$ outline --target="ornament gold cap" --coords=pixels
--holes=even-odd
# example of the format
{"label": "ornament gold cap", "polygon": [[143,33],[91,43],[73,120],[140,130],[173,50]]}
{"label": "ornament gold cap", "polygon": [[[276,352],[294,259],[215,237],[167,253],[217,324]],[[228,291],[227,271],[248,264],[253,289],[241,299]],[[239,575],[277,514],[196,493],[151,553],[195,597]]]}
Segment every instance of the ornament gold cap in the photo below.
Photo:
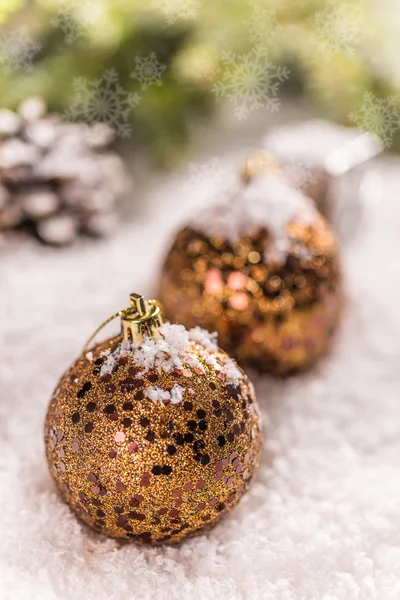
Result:
{"label": "ornament gold cap", "polygon": [[152,336],[156,334],[164,321],[160,303],[155,300],[150,300],[146,301],[143,296],[133,293],[130,296],[130,308],[125,310],[121,316],[121,332],[124,340],[136,341],[142,339],[144,335]]}
{"label": "ornament gold cap", "polygon": [[247,184],[255,177],[264,174],[272,173],[273,174],[278,174],[281,169],[281,166],[279,162],[274,156],[263,150],[259,150],[250,155],[245,163],[242,167],[240,173],[241,178],[244,183]]}
{"label": "ornament gold cap", "polygon": [[121,335],[124,341],[142,341],[144,335],[151,336],[156,335],[160,327],[164,322],[164,318],[161,304],[156,300],[145,300],[143,296],[135,293],[130,293],[130,307],[119,311],[103,322],[89,338],[84,347],[84,351],[103,328],[117,317],[121,317]]}

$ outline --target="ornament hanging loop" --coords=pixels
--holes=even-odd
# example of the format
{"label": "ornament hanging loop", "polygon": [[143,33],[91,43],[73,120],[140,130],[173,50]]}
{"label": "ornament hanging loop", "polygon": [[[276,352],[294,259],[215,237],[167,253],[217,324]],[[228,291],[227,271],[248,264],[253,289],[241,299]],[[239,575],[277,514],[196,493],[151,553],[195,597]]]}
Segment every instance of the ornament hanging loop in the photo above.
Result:
{"label": "ornament hanging loop", "polygon": [[243,183],[247,185],[255,177],[262,175],[278,175],[281,169],[278,161],[270,154],[263,150],[259,150],[252,153],[247,159],[241,169],[240,174]]}
{"label": "ornament hanging loop", "polygon": [[141,295],[131,293],[130,298],[131,307],[125,310],[121,318],[121,333],[124,340],[135,341],[141,341],[144,335],[153,336],[157,334],[160,326],[164,323],[164,320],[160,303],[155,300],[150,300],[146,301]]}
{"label": "ornament hanging loop", "polygon": [[144,335],[153,336],[157,334],[160,326],[164,323],[161,304],[155,300],[150,300],[146,301],[143,296],[133,293],[130,296],[130,307],[119,311],[104,321],[89,338],[84,346],[83,351],[85,351],[100,331],[107,325],[117,317],[121,317],[121,335],[124,340],[129,341],[142,341]]}

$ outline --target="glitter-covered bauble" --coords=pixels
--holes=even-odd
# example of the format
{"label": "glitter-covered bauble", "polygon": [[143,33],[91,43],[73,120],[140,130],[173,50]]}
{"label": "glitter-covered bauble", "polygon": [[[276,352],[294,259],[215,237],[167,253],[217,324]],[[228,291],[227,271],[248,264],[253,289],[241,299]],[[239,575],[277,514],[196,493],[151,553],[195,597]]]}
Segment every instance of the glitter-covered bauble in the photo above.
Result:
{"label": "glitter-covered bauble", "polygon": [[201,214],[178,233],[168,254],[162,271],[160,293],[168,319],[182,323],[187,327],[199,326],[218,333],[220,346],[237,359],[239,363],[279,375],[286,375],[309,366],[328,349],[339,318],[342,303],[340,269],[337,245],[330,227],[316,208],[312,200],[289,186],[273,173],[260,173],[237,187],[223,203],[203,210]]}
{"label": "glitter-covered bauble", "polygon": [[215,336],[198,328],[188,331],[182,326],[163,322],[158,303],[131,295],[132,308],[122,311],[122,334],[85,351],[61,379],[50,402],[45,425],[46,454],[51,474],[63,498],[82,521],[102,533],[118,539],[155,544],[175,542],[208,529],[233,508],[247,489],[257,463],[260,446],[260,426],[258,409],[253,387],[245,374],[227,354],[218,348]]}

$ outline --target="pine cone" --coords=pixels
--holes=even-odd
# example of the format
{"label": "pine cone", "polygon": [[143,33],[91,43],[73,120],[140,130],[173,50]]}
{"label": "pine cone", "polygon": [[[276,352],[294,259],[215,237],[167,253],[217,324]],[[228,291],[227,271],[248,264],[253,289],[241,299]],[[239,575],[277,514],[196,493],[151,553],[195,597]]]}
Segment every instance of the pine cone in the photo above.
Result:
{"label": "pine cone", "polygon": [[101,236],[109,232],[116,222],[115,211],[116,202],[128,191],[128,180],[121,158],[116,154],[106,150],[113,139],[113,130],[104,124],[92,125],[65,123],[56,115],[46,115],[45,103],[39,98],[29,98],[21,104],[17,113],[7,110],[0,110],[0,232],[20,228],[30,231],[45,243],[62,246],[71,243],[81,234]]}

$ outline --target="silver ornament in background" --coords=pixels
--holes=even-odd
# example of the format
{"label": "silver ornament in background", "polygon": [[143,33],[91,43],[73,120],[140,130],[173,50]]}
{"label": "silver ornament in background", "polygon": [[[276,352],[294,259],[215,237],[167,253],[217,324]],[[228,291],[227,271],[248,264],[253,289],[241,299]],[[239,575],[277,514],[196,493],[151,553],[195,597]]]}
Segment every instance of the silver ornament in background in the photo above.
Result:
{"label": "silver ornament in background", "polygon": [[345,127],[324,120],[316,119],[307,121],[276,126],[270,129],[262,142],[262,148],[279,161],[290,184],[311,196],[315,201],[319,209],[328,219],[342,240],[350,239],[354,234],[362,219],[363,207],[363,183],[369,166],[368,161],[382,152],[382,144],[378,137],[372,134],[362,132],[358,129]]}

